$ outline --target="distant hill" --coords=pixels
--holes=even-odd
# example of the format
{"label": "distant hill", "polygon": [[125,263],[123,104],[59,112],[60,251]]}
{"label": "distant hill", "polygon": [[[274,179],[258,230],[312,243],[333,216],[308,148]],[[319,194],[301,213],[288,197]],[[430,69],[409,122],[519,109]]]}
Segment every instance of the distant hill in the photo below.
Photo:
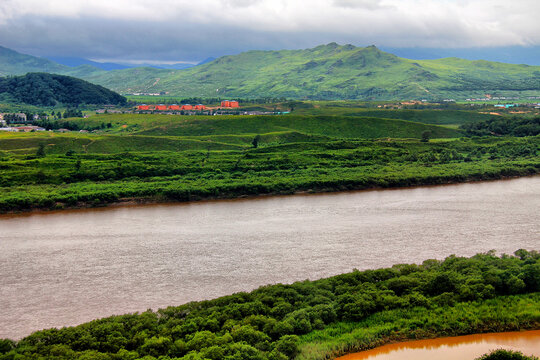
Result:
{"label": "distant hill", "polygon": [[22,75],[31,72],[51,72],[49,73],[66,71],[70,68],[50,60],[19,53],[13,50],[0,46],[0,76],[15,75]]}
{"label": "distant hill", "polygon": [[[271,51],[250,51],[232,56],[224,56],[206,63],[185,69],[158,69],[150,67],[142,67],[108,71],[86,64],[74,68],[51,64],[43,64],[41,71],[58,73],[78,77],[121,93],[166,92],[170,95],[181,97],[238,97],[247,98],[280,97],[300,99],[342,99],[387,100],[419,99],[435,100],[483,97],[487,94],[494,96],[540,96],[540,66],[516,65],[481,60],[473,61],[456,58],[446,58],[434,60],[411,60],[398,57],[372,46],[364,48],[331,43],[310,49]],[[0,72],[6,67],[0,55]],[[24,55],[27,63],[32,64],[31,58],[40,59]]]}
{"label": "distant hill", "polygon": [[134,66],[129,66],[115,63],[107,62],[99,62],[77,57],[67,57],[53,56],[49,56],[48,59],[55,62],[66,66],[73,67],[77,67],[83,65],[89,65],[99,69],[108,71],[113,70],[117,70],[126,69]]}
{"label": "distant hill", "polygon": [[9,101],[40,106],[53,106],[59,104],[69,105],[90,104],[126,104],[126,99],[122,96],[101,86],[92,84],[86,81],[72,77],[60,75],[43,73],[30,73],[23,76],[0,78],[0,101]]}
{"label": "distant hill", "polygon": [[210,58],[207,58],[198,63],[197,65],[203,65],[205,64],[213,61],[217,59],[213,57],[208,57]]}
{"label": "distant hill", "polygon": [[84,78],[92,82],[97,83],[122,93],[141,92],[158,92],[165,91],[172,95],[206,97],[212,96],[229,97],[282,97],[302,99],[365,99],[370,100],[423,99],[433,100],[474,97],[483,97],[487,94],[520,95],[540,95],[540,66],[516,65],[484,61],[473,61],[451,58],[432,60],[409,60],[384,52],[373,46],[362,48],[332,43],[305,50],[251,51],[232,56],[225,56],[208,63],[184,70],[130,69],[106,73],[96,73]]}

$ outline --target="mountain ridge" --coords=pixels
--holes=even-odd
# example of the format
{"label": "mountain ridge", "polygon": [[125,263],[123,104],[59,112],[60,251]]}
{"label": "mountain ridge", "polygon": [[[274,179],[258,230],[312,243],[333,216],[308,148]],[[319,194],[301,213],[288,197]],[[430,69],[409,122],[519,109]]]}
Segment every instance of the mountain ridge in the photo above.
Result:
{"label": "mountain ridge", "polygon": [[[121,93],[154,93],[163,92],[173,96],[188,97],[281,97],[301,99],[356,99],[371,100],[426,99],[431,100],[485,96],[485,94],[506,95],[538,95],[540,91],[540,66],[518,65],[480,60],[467,60],[456,58],[447,58],[432,60],[410,60],[382,51],[375,46],[360,47],[330,43],[312,48],[297,50],[253,50],[234,55],[227,55],[206,63],[183,70],[146,68],[141,67],[110,71],[104,71],[93,67],[61,68],[58,73],[78,77]],[[0,58],[0,73],[2,63]]]}

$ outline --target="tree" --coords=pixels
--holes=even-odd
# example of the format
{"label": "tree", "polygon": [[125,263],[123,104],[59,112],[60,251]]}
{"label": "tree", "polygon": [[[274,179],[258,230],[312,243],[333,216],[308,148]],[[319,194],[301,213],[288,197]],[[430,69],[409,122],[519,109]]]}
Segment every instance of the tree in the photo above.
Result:
{"label": "tree", "polygon": [[260,135],[256,135],[254,139],[252,140],[252,144],[254,148],[257,148],[260,140],[261,138],[261,136]]}
{"label": "tree", "polygon": [[431,131],[427,130],[423,132],[422,133],[421,141],[423,142],[428,142],[432,134]]}
{"label": "tree", "polygon": [[39,157],[44,157],[46,155],[45,150],[45,145],[42,143],[40,143],[36,152],[36,156]]}

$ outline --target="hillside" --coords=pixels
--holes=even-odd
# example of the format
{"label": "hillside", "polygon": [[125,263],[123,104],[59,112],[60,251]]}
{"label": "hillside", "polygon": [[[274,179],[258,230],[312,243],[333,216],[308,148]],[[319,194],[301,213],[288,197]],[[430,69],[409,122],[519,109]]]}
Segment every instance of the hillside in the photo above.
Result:
{"label": "hillside", "polygon": [[68,71],[69,67],[61,65],[53,61],[46,59],[23,54],[17,52],[13,50],[0,46],[0,76],[15,75],[22,75],[31,72],[42,72],[55,73]]}
{"label": "hillside", "polygon": [[[47,60],[24,55],[11,51],[9,56],[0,56],[0,74],[17,74],[32,71],[53,72],[78,77],[121,93],[166,92],[170,95],[182,97],[238,97],[247,98],[280,97],[303,99],[344,99],[389,100],[415,99],[439,100],[448,98],[461,99],[472,97],[484,97],[486,93],[495,96],[540,96],[540,66],[516,65],[485,61],[473,61],[451,58],[432,60],[409,60],[384,52],[373,46],[364,48],[331,43],[304,50],[250,51],[232,56],[224,56],[210,62],[184,70],[160,69],[145,67],[107,71],[88,65],[69,67],[53,63]],[[9,65],[16,56],[25,58],[15,67]]]}
{"label": "hillside", "polygon": [[515,65],[483,61],[471,61],[454,58],[418,61],[405,59],[384,52],[373,46],[362,48],[347,45],[341,46],[333,43],[305,50],[251,51],[233,56],[225,56],[206,64],[182,71],[142,68],[122,70],[108,73],[94,73],[85,79],[123,93],[165,91],[177,96],[266,97],[277,97],[319,99],[373,99],[380,100],[461,98],[483,96],[487,93],[498,94],[537,94],[540,90],[540,66]]}
{"label": "hillside", "polygon": [[38,73],[30,73],[26,75],[4,78],[0,78],[0,100],[43,106],[53,106],[59,103],[68,105],[91,104],[122,104],[126,103],[126,99],[118,94],[101,86],[92,84],[86,81],[72,77],[54,74]]}

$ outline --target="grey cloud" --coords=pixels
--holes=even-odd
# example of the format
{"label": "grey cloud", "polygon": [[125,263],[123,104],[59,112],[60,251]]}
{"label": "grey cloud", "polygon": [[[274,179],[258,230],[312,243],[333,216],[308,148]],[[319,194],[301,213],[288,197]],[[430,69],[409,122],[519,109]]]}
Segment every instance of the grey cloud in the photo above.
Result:
{"label": "grey cloud", "polygon": [[333,4],[338,7],[344,8],[359,9],[365,9],[372,10],[384,8],[388,7],[388,5],[383,5],[380,0],[333,0]]}
{"label": "grey cloud", "polygon": [[229,7],[237,8],[241,8],[253,6],[258,4],[261,3],[261,0],[225,0],[224,3]]}

